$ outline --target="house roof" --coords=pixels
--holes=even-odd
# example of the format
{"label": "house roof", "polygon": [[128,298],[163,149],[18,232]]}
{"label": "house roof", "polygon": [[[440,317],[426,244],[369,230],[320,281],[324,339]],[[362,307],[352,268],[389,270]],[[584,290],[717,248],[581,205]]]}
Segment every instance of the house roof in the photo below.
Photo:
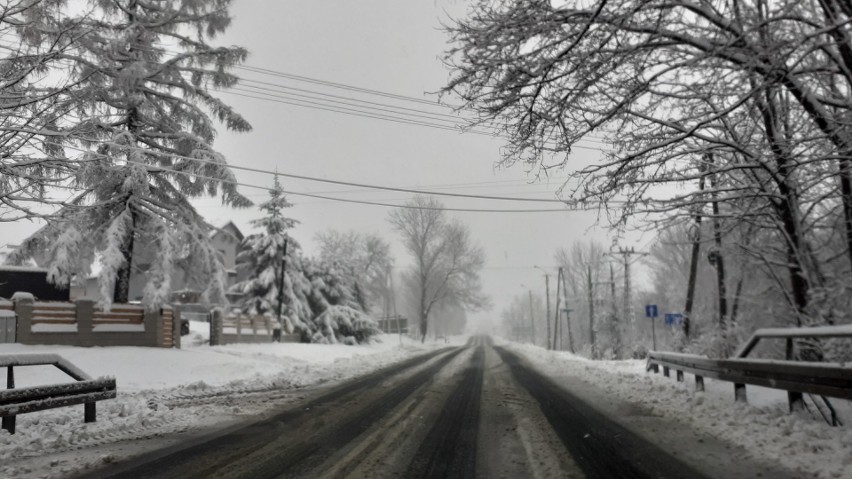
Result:
{"label": "house roof", "polygon": [[223,226],[216,228],[215,226],[211,231],[210,236],[211,238],[216,235],[222,233],[229,235],[235,239],[237,243],[242,243],[244,236],[238,227],[231,221],[230,221]]}

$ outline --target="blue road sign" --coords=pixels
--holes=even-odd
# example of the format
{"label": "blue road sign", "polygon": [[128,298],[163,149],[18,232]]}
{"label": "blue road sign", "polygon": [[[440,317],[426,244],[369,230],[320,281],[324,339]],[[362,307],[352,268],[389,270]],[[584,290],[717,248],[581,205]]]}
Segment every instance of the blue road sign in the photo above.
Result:
{"label": "blue road sign", "polygon": [[683,321],[683,315],[679,313],[665,313],[665,325],[670,326],[681,325]]}
{"label": "blue road sign", "polygon": [[645,306],[646,317],[652,318],[656,318],[658,315],[657,305],[653,304],[650,304]]}

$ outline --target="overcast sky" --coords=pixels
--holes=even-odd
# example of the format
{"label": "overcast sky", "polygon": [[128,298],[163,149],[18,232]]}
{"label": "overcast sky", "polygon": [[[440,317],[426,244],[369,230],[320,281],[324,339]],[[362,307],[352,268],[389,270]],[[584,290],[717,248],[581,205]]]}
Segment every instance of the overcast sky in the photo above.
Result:
{"label": "overcast sky", "polygon": [[[236,73],[248,80],[240,92],[219,95],[252,123],[253,133],[235,135],[221,129],[216,145],[233,165],[346,181],[486,195],[554,198],[565,172],[551,171],[551,178],[536,179],[522,164],[508,169],[497,169],[502,141],[497,138],[348,115],[284,104],[281,91],[329,98],[329,94],[433,112],[441,111],[435,107],[327,87],[280,76],[240,70]],[[449,45],[441,24],[464,15],[468,2],[457,0],[405,2],[397,0],[364,0],[288,1],[234,0],[234,22],[227,34],[212,43],[243,46],[249,50],[248,66],[428,100],[446,83],[449,73],[440,59]],[[555,250],[590,235],[608,246],[611,242],[604,229],[594,227],[595,213],[574,212],[510,214],[457,212],[452,214],[470,227],[473,237],[484,249],[488,260],[482,275],[485,292],[493,298],[493,311],[474,315],[476,321],[496,317],[512,295],[527,294],[522,284],[543,290],[544,280],[535,265],[553,270]],[[287,213],[301,222],[293,233],[308,254],[315,252],[314,234],[330,229],[377,232],[393,244],[397,265],[403,268],[409,261],[387,221],[390,208],[329,201],[290,195],[294,207]],[[327,196],[401,204],[411,197],[404,193],[380,192],[281,178],[286,191],[321,193]],[[199,211],[215,226],[232,220],[246,233],[253,231],[248,222],[259,215],[256,209],[234,210],[220,207],[218,199],[196,200]],[[497,209],[553,208],[559,205],[442,198],[447,207]],[[271,186],[272,176],[235,170],[240,183]],[[20,224],[10,228],[4,241],[17,242],[33,231],[36,225]],[[568,167],[592,161],[598,152],[578,149]],[[242,188],[242,192],[258,203],[268,196],[262,189]],[[642,248],[650,238],[632,235],[620,245]],[[260,97],[264,91],[278,96],[261,99],[243,97],[250,88]]]}

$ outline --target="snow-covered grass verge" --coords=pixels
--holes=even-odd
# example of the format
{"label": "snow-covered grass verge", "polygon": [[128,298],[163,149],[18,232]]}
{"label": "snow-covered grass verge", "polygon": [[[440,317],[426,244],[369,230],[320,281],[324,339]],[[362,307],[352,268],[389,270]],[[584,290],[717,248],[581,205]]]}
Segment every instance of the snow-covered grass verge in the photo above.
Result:
{"label": "snow-covered grass verge", "polygon": [[[355,346],[282,343],[270,344],[239,344],[224,346],[185,345],[184,349],[169,349],[126,347],[107,347],[25,346],[18,344],[0,344],[0,354],[57,353],[93,377],[115,376],[119,397],[98,403],[97,423],[83,424],[83,405],[55,409],[18,416],[16,435],[0,430],[0,477],[43,476],[43,471],[33,470],[32,458],[42,457],[53,464],[47,477],[60,477],[91,464],[93,460],[117,460],[112,454],[104,458],[89,451],[78,459],[50,459],[51,455],[87,448],[156,437],[228,423],[242,416],[258,414],[277,404],[299,399],[303,387],[348,379],[445,345],[442,341],[423,344],[393,335],[379,336],[380,342]],[[20,387],[71,382],[70,378],[51,365],[15,368],[16,387]],[[128,455],[135,453],[130,446]]]}
{"label": "snow-covered grass verge", "polygon": [[645,372],[645,361],[630,360],[618,361],[593,361],[564,352],[548,351],[542,348],[514,343],[504,343],[505,347],[523,355],[538,369],[558,382],[578,378],[621,400],[640,405],[654,414],[680,422],[694,430],[726,441],[740,448],[745,455],[772,464],[778,464],[794,472],[794,477],[809,478],[852,478],[852,415],[842,413],[850,410],[848,401],[831,400],[841,408],[840,418],[848,425],[841,427],[830,427],[820,418],[814,418],[807,414],[788,414],[785,391],[747,386],[749,404],[735,403],[732,383],[705,378],[706,392],[694,392],[693,375],[686,374],[685,382],[679,383],[672,377]]}

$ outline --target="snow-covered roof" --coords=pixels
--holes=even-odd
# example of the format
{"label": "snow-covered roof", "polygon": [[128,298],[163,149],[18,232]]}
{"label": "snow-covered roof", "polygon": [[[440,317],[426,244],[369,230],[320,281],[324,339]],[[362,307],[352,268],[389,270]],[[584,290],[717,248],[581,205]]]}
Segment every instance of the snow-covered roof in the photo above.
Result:
{"label": "snow-covered roof", "polygon": [[218,234],[221,233],[225,234],[231,237],[238,243],[243,242],[244,236],[239,228],[231,221],[219,227],[214,227],[210,232],[210,238],[212,238]]}

